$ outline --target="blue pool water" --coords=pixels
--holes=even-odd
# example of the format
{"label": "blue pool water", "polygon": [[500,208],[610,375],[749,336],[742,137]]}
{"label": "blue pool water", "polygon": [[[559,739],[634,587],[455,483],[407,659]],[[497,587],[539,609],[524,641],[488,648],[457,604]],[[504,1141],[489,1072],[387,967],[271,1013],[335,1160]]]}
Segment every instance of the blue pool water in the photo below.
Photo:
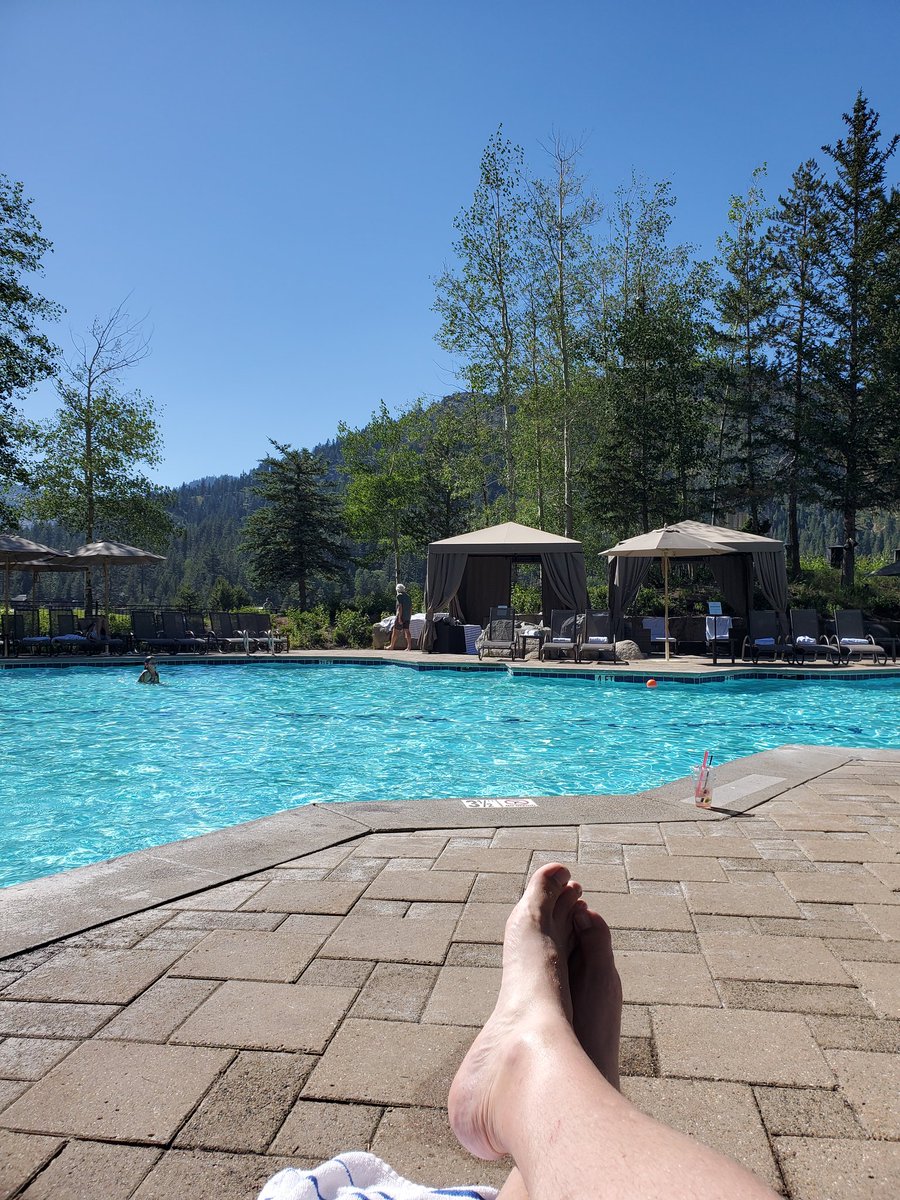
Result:
{"label": "blue pool water", "polygon": [[895,748],[900,740],[900,680],[739,680],[695,685],[662,681],[655,690],[631,683],[585,679],[549,679],[495,672],[418,671],[392,666],[189,666],[165,669],[165,687],[137,687],[135,668],[14,669],[0,673],[0,884],[8,884],[208,831],[313,801],[370,800],[633,792],[685,775],[710,747],[718,763],[789,742]]}

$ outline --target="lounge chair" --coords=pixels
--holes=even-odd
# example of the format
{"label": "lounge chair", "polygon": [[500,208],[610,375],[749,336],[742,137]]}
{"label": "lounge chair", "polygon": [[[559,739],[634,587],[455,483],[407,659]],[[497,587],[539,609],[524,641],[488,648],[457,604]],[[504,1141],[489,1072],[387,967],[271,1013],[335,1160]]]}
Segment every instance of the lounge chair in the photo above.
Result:
{"label": "lounge chair", "polygon": [[782,626],[777,613],[773,610],[753,610],[748,615],[748,632],[743,641],[741,653],[742,660],[750,657],[755,665],[761,657],[771,656],[773,662],[784,652],[784,643],[782,635]]}
{"label": "lounge chair", "polygon": [[[655,646],[665,653],[665,622],[662,616],[643,617],[642,622],[643,628],[648,631],[650,637],[651,649]],[[677,639],[670,633],[668,638],[670,654],[675,654],[677,650]]]}
{"label": "lounge chair", "polygon": [[158,624],[155,612],[148,610],[137,610],[132,612],[131,619],[134,644],[136,649],[155,650],[164,650],[172,654],[177,653],[177,643],[173,638],[165,636]]}
{"label": "lounge chair", "polygon": [[578,616],[574,610],[552,610],[549,633],[540,644],[539,653],[540,660],[544,661],[548,653],[552,652],[561,656],[571,656],[574,662],[578,662]]}
{"label": "lounge chair", "polygon": [[217,649],[221,651],[227,651],[248,652],[256,649],[255,641],[251,642],[248,633],[246,636],[241,624],[242,619],[245,614],[232,614],[225,612],[211,612],[210,616],[213,632],[215,636]]}
{"label": "lounge chair", "polygon": [[870,654],[875,664],[879,659],[886,664],[887,660],[886,650],[874,640],[872,634],[866,634],[862,610],[839,610],[834,613],[835,634],[831,640],[847,663],[853,655],[860,658]]}
{"label": "lounge chair", "polygon": [[91,645],[88,638],[78,630],[74,614],[70,611],[51,611],[50,617],[51,633],[51,648],[58,651],[63,651],[71,653],[80,652],[88,652],[96,647]]}
{"label": "lounge chair", "polygon": [[785,652],[796,665],[801,665],[808,657],[814,660],[820,656],[824,656],[834,665],[839,665],[842,661],[840,650],[820,634],[819,618],[816,610],[792,608],[789,613],[790,627],[790,636],[784,647]]}
{"label": "lounge chair", "polygon": [[212,629],[207,626],[202,613],[198,612],[186,612],[184,619],[185,628],[188,635],[204,641],[207,653],[211,647],[215,646],[216,639]]}
{"label": "lounge chair", "polygon": [[29,650],[33,654],[37,652],[48,652],[52,650],[50,636],[40,634],[39,610],[29,610],[24,612],[17,612],[9,615],[12,621],[8,631],[11,639],[10,649],[17,654],[23,649]]}
{"label": "lounge chair", "polygon": [[207,650],[207,642],[205,637],[194,636],[186,627],[185,617],[183,612],[172,610],[164,610],[161,615],[163,636],[173,641],[178,651],[183,651],[200,653]]}
{"label": "lounge chair", "polygon": [[254,639],[260,649],[265,649],[272,653],[276,653],[280,650],[286,648],[286,638],[274,629],[271,617],[267,613],[255,612],[242,615],[245,630],[250,637]]}
{"label": "lounge chair", "polygon": [[478,656],[480,660],[487,650],[498,650],[508,652],[511,659],[515,659],[516,643],[516,618],[514,610],[508,605],[494,607],[490,609],[488,624],[478,640]]}
{"label": "lounge chair", "polygon": [[583,616],[579,631],[578,657],[580,661],[590,654],[596,654],[598,658],[602,655],[612,654],[612,660],[616,661],[616,650],[611,628],[609,611],[588,610]]}

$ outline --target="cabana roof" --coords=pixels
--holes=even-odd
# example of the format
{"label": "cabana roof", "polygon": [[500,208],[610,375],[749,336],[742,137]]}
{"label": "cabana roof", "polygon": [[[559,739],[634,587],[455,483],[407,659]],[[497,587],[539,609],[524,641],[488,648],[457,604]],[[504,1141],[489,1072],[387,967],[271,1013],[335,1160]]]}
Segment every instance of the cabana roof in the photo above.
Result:
{"label": "cabana roof", "polygon": [[785,544],[779,539],[751,534],[726,527],[689,520],[684,520],[667,527],[685,533],[737,553],[782,552]]}
{"label": "cabana roof", "polygon": [[542,608],[548,617],[555,607],[585,611],[589,604],[582,542],[512,522],[497,525],[429,544],[425,594],[426,622],[420,641],[422,649],[431,649],[434,641],[433,613],[446,610],[470,623],[486,625],[491,607],[510,603],[511,592],[511,567],[514,562],[539,562],[541,567]]}
{"label": "cabana roof", "polygon": [[507,522],[430,543],[429,553],[457,553],[499,555],[537,555],[543,552],[575,552],[583,550],[582,543],[574,539],[550,533],[515,522]]}

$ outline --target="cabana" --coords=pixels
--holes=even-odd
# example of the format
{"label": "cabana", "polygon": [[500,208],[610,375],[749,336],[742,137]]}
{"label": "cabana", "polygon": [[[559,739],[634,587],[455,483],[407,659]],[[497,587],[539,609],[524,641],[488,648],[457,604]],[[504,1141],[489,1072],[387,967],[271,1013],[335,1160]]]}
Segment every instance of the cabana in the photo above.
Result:
{"label": "cabana", "polygon": [[[725,527],[686,520],[667,527],[707,543],[710,547],[709,558],[698,553],[697,558],[707,562],[726,602],[745,621],[753,606],[754,583],[762,591],[773,610],[783,614],[788,608],[788,587],[783,541],[742,532]],[[624,613],[633,602],[654,557],[611,556],[609,560],[609,579],[608,590],[611,621],[617,637],[621,636]]]}
{"label": "cabana", "polygon": [[547,620],[553,608],[572,609],[583,612],[589,607],[583,546],[578,541],[512,522],[501,524],[429,544],[425,596],[426,620],[419,644],[421,649],[430,651],[434,642],[433,614],[446,611],[470,624],[486,625],[491,607],[511,602],[512,563],[540,563],[541,570],[542,608]]}

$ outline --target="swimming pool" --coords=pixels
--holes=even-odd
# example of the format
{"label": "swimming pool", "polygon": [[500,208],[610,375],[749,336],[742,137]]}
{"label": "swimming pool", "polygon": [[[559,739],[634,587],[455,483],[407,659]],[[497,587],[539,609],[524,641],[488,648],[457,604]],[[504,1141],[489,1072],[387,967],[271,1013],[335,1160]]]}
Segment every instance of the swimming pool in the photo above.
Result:
{"label": "swimming pool", "polygon": [[788,742],[896,748],[900,726],[900,680],[733,680],[699,685],[664,681],[654,690],[624,682],[489,672],[417,671],[397,666],[197,665],[165,670],[163,687],[137,687],[135,668],[22,669],[0,672],[0,801],[4,818],[0,840],[0,884],[9,884],[238,823],[309,802],[633,792],[685,775],[710,747],[718,763]]}

